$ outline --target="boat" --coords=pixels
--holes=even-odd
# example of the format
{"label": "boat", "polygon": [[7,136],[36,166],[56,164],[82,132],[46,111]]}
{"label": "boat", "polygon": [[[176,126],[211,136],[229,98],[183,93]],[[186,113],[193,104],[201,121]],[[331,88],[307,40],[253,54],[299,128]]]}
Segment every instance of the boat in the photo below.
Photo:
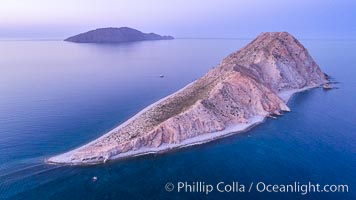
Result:
{"label": "boat", "polygon": [[332,86],[329,84],[327,83],[322,86],[324,90],[328,90],[332,89]]}

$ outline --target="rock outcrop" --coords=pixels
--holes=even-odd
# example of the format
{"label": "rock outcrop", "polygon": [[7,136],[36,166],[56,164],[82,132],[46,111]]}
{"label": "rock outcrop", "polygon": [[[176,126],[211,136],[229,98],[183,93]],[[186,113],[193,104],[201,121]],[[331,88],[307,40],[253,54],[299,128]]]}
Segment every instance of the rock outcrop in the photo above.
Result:
{"label": "rock outcrop", "polygon": [[258,116],[265,117],[271,115],[278,115],[285,111],[289,111],[286,101],[281,98],[282,92],[291,92],[318,86],[327,82],[326,77],[304,47],[291,35],[286,32],[268,32],[260,35],[245,47],[223,59],[221,63],[199,79],[177,92],[148,107],[126,122],[98,139],[84,146],[67,153],[50,158],[48,162],[79,164],[104,162],[117,157],[123,157],[153,151],[157,149],[170,149],[172,145],[176,147],[190,139],[214,132],[223,131],[232,126],[249,123],[252,118]]}
{"label": "rock outcrop", "polygon": [[175,39],[171,36],[161,36],[157,34],[153,33],[144,33],[135,29],[130,28],[126,27],[122,27],[120,28],[102,28],[90,31],[73,36],[66,39],[64,40],[66,41],[80,43],[116,43],[129,42],[149,40],[168,40]]}

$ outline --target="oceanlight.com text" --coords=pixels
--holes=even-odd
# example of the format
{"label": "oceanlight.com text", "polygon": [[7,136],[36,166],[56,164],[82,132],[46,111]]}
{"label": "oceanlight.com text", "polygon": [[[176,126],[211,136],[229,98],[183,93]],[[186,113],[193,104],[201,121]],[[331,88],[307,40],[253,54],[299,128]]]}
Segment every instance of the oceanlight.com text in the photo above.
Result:
{"label": "oceanlight.com text", "polygon": [[198,181],[194,182],[180,182],[174,183],[170,182],[166,183],[165,188],[166,192],[173,192],[196,193],[203,193],[207,195],[212,192],[229,193],[259,192],[260,193],[298,193],[302,195],[306,195],[310,193],[339,193],[349,192],[349,188],[347,184],[322,184],[310,182],[302,183],[297,181],[289,184],[274,184],[262,182],[251,182],[247,184],[242,183],[237,181],[231,182],[220,182],[213,184],[202,181]]}

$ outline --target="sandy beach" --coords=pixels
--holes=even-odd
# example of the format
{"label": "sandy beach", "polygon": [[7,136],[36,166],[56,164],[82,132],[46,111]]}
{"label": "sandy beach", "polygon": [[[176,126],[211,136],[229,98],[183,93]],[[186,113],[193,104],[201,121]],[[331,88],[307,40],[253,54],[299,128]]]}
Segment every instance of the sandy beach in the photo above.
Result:
{"label": "sandy beach", "polygon": [[[60,163],[64,164],[68,163],[72,163],[70,158],[72,154],[94,143],[107,136],[108,136],[119,129],[125,126],[137,118],[143,113],[160,103],[166,99],[171,97],[193,84],[196,81],[194,81],[177,91],[167,96],[162,98],[146,107],[140,111],[132,117],[127,120],[110,131],[106,133],[98,138],[88,143],[77,148],[62,154],[57,155],[45,160],[45,162],[53,164]],[[112,159],[111,157],[110,160]]]}

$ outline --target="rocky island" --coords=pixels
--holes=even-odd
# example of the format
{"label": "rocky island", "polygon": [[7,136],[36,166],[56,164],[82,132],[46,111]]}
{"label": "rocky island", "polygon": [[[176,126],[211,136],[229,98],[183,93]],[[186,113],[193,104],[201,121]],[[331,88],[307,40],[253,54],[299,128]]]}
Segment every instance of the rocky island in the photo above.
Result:
{"label": "rocky island", "polygon": [[153,33],[144,33],[135,29],[134,29],[127,27],[114,28],[110,27],[111,28],[102,28],[90,31],[73,36],[66,39],[63,41],[66,41],[78,43],[116,43],[129,42],[149,40],[168,40],[175,39],[171,36],[163,36]]}
{"label": "rocky island", "polygon": [[286,104],[290,96],[294,93],[311,88],[320,86],[328,82],[326,75],[322,72],[305,47],[287,32],[268,32],[261,34],[246,46],[223,59],[221,63],[209,71],[202,77],[174,93],[149,106],[124,123],[95,140],[83,146],[63,154],[52,157],[46,160],[50,163],[79,164],[89,164],[102,163],[112,159],[127,157],[164,151],[189,145],[198,144],[241,131],[245,130],[253,125],[262,122],[267,116],[278,116],[284,111],[291,111]]}

